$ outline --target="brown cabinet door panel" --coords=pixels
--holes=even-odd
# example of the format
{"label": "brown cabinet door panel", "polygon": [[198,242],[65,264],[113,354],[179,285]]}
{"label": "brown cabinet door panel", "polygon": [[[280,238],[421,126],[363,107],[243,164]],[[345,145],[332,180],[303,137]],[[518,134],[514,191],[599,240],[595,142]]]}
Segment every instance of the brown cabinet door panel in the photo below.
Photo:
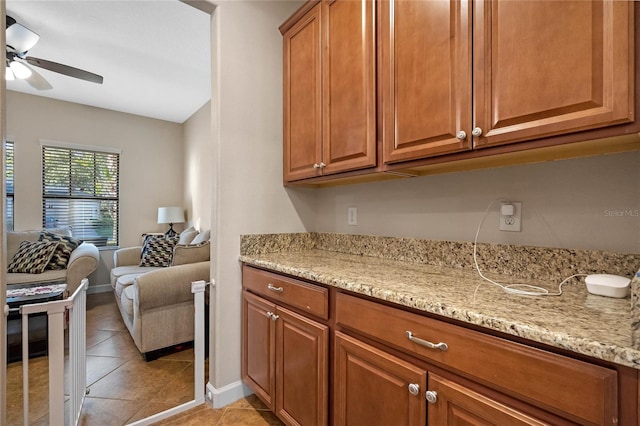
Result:
{"label": "brown cabinet door panel", "polygon": [[321,37],[320,6],[316,6],[300,21],[284,34],[284,181],[290,181],[320,175],[320,169],[313,166],[320,163],[322,158],[321,61]]}
{"label": "brown cabinet door panel", "polygon": [[380,35],[382,58],[382,102],[384,126],[384,162],[388,163],[471,149],[471,135],[460,141],[456,136],[460,130],[468,130],[471,119],[471,32],[468,1],[415,1],[391,0],[380,2],[381,18]]}
{"label": "brown cabinet door panel", "polygon": [[540,426],[547,424],[471,390],[457,383],[433,374],[429,374],[428,391],[436,393],[436,402],[428,405],[428,425],[433,426],[463,425],[474,426],[502,425],[517,426],[533,425]]}
{"label": "brown cabinet door panel", "polygon": [[263,299],[244,291],[243,298],[242,378],[244,382],[248,384],[270,409],[274,409],[275,383],[275,371],[274,366],[276,345],[275,338],[275,322],[268,316],[267,312],[275,313],[275,305]]}
{"label": "brown cabinet door panel", "polygon": [[[424,426],[426,421],[426,402],[425,397],[426,371],[340,332],[336,332],[335,338],[334,373],[334,425],[339,426],[364,425],[389,425]],[[420,390],[413,396],[408,389],[409,384],[416,384]]]}
{"label": "brown cabinet door panel", "polygon": [[474,125],[481,128],[485,134],[474,140],[474,147],[485,147],[555,135],[634,121],[633,16],[633,1],[481,1],[476,3],[474,29]]}
{"label": "brown cabinet door panel", "polygon": [[276,414],[289,424],[310,425],[326,425],[328,408],[328,326],[315,322],[284,308],[278,307],[277,336],[276,397]]}
{"label": "brown cabinet door panel", "polygon": [[323,161],[327,166],[322,169],[325,174],[376,166],[376,116],[375,47],[375,15],[373,0],[331,0],[322,2],[323,38]]}

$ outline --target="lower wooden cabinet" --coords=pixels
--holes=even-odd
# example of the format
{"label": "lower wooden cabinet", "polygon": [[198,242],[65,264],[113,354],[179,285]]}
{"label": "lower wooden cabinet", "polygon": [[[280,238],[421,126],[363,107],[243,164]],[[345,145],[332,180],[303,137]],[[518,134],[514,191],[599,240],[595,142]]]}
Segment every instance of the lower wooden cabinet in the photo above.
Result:
{"label": "lower wooden cabinet", "polygon": [[460,384],[434,374],[429,374],[427,395],[429,399],[428,418],[428,425],[433,426],[462,425],[474,426],[495,425],[506,425],[515,426],[534,425],[538,426],[549,424],[518,411]]}
{"label": "lower wooden cabinet", "polygon": [[411,425],[638,425],[639,372],[635,369],[614,365],[600,365],[505,339],[344,292],[246,266],[243,270],[242,379],[286,425],[335,425],[340,426]]}
{"label": "lower wooden cabinet", "polygon": [[452,380],[440,376],[361,341],[338,331],[335,336],[334,422],[335,426],[360,425],[391,425],[422,426],[426,423],[430,426],[472,425],[506,425],[513,426],[550,424],[519,411]]}
{"label": "lower wooden cabinet", "polygon": [[385,347],[394,348],[415,358],[468,378],[474,382],[497,390],[506,395],[525,402],[529,405],[585,425],[615,425],[618,417],[618,375],[615,370],[524,345],[424,316],[343,293],[337,293],[335,299],[335,310],[336,324],[346,330],[381,342]]}
{"label": "lower wooden cabinet", "polygon": [[242,378],[274,413],[287,425],[326,425],[328,421],[328,355],[329,327],[248,292],[244,290],[243,299],[243,321]]}
{"label": "lower wooden cabinet", "polygon": [[275,311],[275,304],[253,295],[245,291],[243,299],[243,317],[242,326],[243,330],[242,343],[242,378],[271,410],[274,410],[275,386],[275,323],[267,313]]}
{"label": "lower wooden cabinet", "polygon": [[426,419],[426,402],[425,398],[426,378],[426,370],[420,368],[340,332],[336,332],[334,343],[335,347],[334,402],[334,426],[359,425],[391,425],[424,426]]}

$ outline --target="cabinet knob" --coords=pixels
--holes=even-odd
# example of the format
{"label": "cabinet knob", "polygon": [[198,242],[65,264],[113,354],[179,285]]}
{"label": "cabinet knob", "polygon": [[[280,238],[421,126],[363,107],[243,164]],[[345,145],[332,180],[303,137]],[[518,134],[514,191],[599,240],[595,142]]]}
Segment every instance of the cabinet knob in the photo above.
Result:
{"label": "cabinet knob", "polygon": [[414,383],[410,383],[408,386],[408,390],[411,395],[415,396],[419,394],[420,387],[419,385]]}
{"label": "cabinet knob", "polygon": [[327,165],[323,162],[320,162],[319,165],[320,168],[325,168],[326,166]]}
{"label": "cabinet knob", "polygon": [[320,168],[321,167],[320,164],[316,163],[314,163],[313,168],[316,169]]}
{"label": "cabinet knob", "polygon": [[467,135],[465,131],[463,130],[461,130],[457,133],[456,138],[461,141],[466,139]]}
{"label": "cabinet knob", "polygon": [[480,137],[483,133],[482,129],[479,127],[475,127],[472,131],[472,135],[476,137]]}
{"label": "cabinet knob", "polygon": [[427,391],[426,394],[426,398],[429,403],[434,404],[437,402],[437,392],[433,391]]}
{"label": "cabinet knob", "polygon": [[266,314],[270,319],[274,321],[278,319],[280,317],[272,312],[268,311],[267,310]]}

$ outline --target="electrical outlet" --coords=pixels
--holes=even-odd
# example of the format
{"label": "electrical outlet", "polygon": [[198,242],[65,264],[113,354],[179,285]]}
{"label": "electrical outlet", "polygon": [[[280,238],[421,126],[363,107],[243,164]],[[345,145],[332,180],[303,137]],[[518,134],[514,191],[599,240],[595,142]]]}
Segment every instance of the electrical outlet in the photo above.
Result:
{"label": "electrical outlet", "polygon": [[[499,230],[504,231],[521,232],[521,210],[522,202],[502,202],[500,212]],[[513,207],[513,213],[510,215],[502,214],[506,211],[510,211],[509,205]],[[503,206],[508,206],[504,209]]]}
{"label": "electrical outlet", "polygon": [[349,207],[348,210],[348,217],[347,224],[353,226],[357,225],[357,208],[355,207]]}

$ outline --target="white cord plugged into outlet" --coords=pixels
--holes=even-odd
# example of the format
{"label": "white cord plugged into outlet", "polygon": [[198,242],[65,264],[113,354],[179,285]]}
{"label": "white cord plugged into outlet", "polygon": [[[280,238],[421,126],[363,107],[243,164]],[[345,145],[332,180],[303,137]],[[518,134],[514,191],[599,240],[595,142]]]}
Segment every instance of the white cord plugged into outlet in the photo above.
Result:
{"label": "white cord plugged into outlet", "polygon": [[[473,243],[473,258],[476,270],[482,279],[492,284],[501,288],[508,293],[520,295],[535,296],[558,296],[562,295],[562,286],[568,281],[573,278],[583,276],[587,276],[587,274],[575,274],[563,280],[558,286],[558,291],[555,293],[551,293],[546,289],[540,286],[521,283],[503,284],[490,279],[485,276],[480,269],[477,258],[477,242],[480,231],[485,220],[488,215],[491,208],[495,202],[502,201],[501,214],[502,212],[502,208],[510,204],[504,199],[498,198],[491,201],[488,206],[478,226]],[[479,284],[474,291],[474,299],[475,301],[475,296],[481,284]]]}

